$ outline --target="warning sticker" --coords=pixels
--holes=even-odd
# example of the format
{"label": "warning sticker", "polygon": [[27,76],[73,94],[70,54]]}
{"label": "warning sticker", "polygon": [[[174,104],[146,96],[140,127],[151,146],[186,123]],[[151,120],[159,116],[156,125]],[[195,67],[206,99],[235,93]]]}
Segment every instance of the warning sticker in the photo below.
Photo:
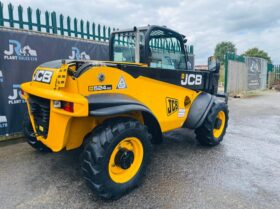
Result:
{"label": "warning sticker", "polygon": [[185,116],[186,109],[185,111],[185,109],[181,109],[181,107],[178,112],[178,117],[180,118]]}
{"label": "warning sticker", "polygon": [[125,80],[122,76],[121,76],[117,86],[117,89],[126,89],[127,87]]}

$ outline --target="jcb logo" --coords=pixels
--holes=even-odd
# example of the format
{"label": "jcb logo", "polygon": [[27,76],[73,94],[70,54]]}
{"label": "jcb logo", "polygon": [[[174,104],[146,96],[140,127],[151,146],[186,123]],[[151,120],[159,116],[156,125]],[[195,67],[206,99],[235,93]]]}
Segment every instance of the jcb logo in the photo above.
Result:
{"label": "jcb logo", "polygon": [[41,70],[37,70],[34,74],[33,79],[35,81],[37,81],[45,83],[50,83],[51,81],[51,80],[53,73],[52,71]]}
{"label": "jcb logo", "polygon": [[167,97],[166,99],[166,103],[167,113],[168,116],[176,112],[176,110],[177,112],[179,108],[178,101],[177,99]]}
{"label": "jcb logo", "polygon": [[182,74],[181,77],[181,85],[201,85],[202,83],[202,75],[200,74]]}
{"label": "jcb logo", "polygon": [[13,84],[13,88],[12,95],[11,93],[8,97],[8,104],[18,104],[25,103],[25,101],[22,97],[21,91],[20,89],[20,85],[16,84]]}

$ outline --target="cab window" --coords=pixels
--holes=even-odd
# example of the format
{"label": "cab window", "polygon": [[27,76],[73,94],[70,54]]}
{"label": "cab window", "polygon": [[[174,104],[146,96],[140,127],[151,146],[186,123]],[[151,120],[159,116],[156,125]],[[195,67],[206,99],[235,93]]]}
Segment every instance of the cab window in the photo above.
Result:
{"label": "cab window", "polygon": [[164,31],[159,30],[151,31],[148,50],[148,63],[150,67],[154,68],[158,68],[174,70],[176,69],[181,70],[185,70],[186,68],[186,59],[182,44],[180,43],[179,39],[174,36],[171,34]]}
{"label": "cab window", "polygon": [[134,33],[130,32],[132,33],[117,33],[114,38],[113,45],[114,50],[113,53],[113,60],[119,62],[135,62],[135,37]]}

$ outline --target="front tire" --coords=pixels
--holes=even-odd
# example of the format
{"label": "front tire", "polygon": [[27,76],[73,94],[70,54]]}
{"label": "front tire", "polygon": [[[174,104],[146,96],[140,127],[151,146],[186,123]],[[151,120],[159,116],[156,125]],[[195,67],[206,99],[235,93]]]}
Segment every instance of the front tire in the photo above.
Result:
{"label": "front tire", "polygon": [[201,145],[206,146],[215,146],[219,144],[222,141],[225,134],[228,123],[228,107],[226,103],[222,102],[214,101],[214,102],[205,120],[201,126],[195,130],[197,140],[198,140]]}
{"label": "front tire", "polygon": [[27,113],[24,117],[23,122],[23,133],[28,144],[32,147],[40,152],[51,152],[51,150],[42,143],[43,142],[38,141],[33,130],[33,128],[28,114]]}
{"label": "front tire", "polygon": [[117,199],[137,186],[145,173],[151,153],[151,134],[148,133],[146,126],[135,120],[123,118],[106,121],[103,125],[96,128],[86,139],[86,144],[82,156],[82,165],[81,165],[84,178],[92,190],[96,192],[101,197],[105,199]]}

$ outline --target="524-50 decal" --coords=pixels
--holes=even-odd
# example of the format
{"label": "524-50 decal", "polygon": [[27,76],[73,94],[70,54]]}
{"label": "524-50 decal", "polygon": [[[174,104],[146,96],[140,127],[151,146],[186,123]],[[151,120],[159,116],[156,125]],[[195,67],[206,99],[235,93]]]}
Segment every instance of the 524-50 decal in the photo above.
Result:
{"label": "524-50 decal", "polygon": [[101,91],[108,90],[112,90],[112,85],[95,85],[93,86],[88,86],[88,91]]}

